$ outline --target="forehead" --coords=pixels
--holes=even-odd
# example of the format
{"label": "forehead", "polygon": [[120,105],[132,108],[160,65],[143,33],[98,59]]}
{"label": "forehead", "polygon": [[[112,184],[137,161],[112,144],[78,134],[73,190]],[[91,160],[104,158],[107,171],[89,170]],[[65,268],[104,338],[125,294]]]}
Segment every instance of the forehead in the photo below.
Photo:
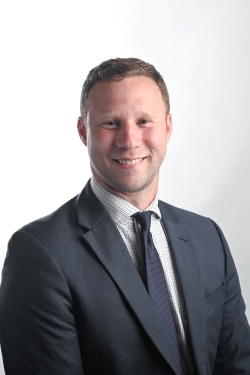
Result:
{"label": "forehead", "polygon": [[158,86],[151,78],[143,76],[133,76],[131,77],[126,77],[118,81],[99,82],[93,86],[89,93],[87,104],[87,109],[95,108],[95,109],[103,107],[110,107],[111,110],[113,106],[139,106],[143,105],[148,106],[165,106],[163,100],[161,92]]}

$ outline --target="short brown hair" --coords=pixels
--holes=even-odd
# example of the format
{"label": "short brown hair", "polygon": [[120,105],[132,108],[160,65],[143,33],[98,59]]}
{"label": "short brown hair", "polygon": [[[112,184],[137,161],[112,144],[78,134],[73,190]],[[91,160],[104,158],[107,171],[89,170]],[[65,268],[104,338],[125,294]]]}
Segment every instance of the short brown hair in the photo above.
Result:
{"label": "short brown hair", "polygon": [[83,85],[81,95],[80,109],[82,117],[85,118],[87,109],[87,99],[90,91],[93,86],[99,82],[112,81],[117,81],[121,80],[126,77],[135,76],[145,76],[150,78],[156,83],[160,90],[162,94],[163,100],[165,104],[167,114],[169,113],[170,107],[169,96],[167,88],[165,83],[160,73],[156,70],[154,66],[142,60],[135,58],[117,58],[113,59],[110,59],[103,62],[91,70],[90,71]]}

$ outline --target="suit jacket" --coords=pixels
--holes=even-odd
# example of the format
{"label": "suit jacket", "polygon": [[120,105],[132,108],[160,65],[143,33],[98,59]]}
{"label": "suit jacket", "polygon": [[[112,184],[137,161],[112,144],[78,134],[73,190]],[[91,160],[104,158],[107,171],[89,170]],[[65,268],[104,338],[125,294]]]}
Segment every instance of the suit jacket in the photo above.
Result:
{"label": "suit jacket", "polygon": [[[175,365],[157,322],[149,297],[117,228],[105,209],[93,193],[88,183],[80,195],[65,204],[55,212],[20,229],[11,237],[3,271],[0,298],[0,337],[6,375],[149,375],[178,374]],[[182,290],[185,305],[195,370],[195,374],[204,375],[216,374],[225,375],[250,374],[250,331],[244,312],[245,308],[235,267],[228,246],[220,229],[209,219],[174,207],[160,201],[159,205]]]}

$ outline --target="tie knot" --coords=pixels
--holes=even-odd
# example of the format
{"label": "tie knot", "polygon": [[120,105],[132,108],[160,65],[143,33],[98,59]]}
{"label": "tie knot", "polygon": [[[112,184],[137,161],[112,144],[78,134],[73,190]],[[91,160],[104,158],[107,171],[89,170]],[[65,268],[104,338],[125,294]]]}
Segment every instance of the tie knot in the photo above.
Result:
{"label": "tie knot", "polygon": [[137,222],[139,222],[141,226],[142,231],[146,230],[148,231],[150,230],[151,218],[151,211],[144,211],[136,214],[134,216]]}

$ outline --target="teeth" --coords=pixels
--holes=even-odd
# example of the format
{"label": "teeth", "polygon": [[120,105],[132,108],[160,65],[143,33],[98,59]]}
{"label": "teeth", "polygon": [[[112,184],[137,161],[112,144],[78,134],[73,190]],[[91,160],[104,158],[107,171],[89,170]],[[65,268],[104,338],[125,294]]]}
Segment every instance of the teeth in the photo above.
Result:
{"label": "teeth", "polygon": [[127,165],[135,164],[141,161],[143,158],[138,158],[140,159],[129,160],[125,160],[121,159],[117,160],[119,163]]}

